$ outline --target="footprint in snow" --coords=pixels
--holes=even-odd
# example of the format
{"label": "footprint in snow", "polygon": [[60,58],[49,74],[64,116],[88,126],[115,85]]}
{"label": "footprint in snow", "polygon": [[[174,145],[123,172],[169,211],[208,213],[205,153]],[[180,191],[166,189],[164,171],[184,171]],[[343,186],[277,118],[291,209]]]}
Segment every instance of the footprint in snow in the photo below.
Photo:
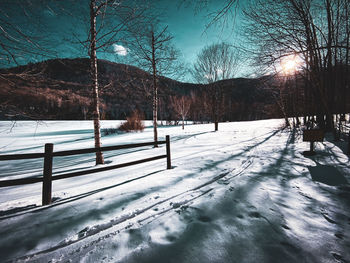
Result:
{"label": "footprint in snow", "polygon": [[218,184],[227,185],[230,183],[226,180],[223,180],[221,179],[217,181]]}
{"label": "footprint in snow", "polygon": [[249,217],[254,218],[260,218],[261,216],[262,215],[258,212],[251,212],[247,215],[249,215]]}
{"label": "footprint in snow", "polygon": [[166,238],[166,240],[170,241],[168,242],[173,242],[177,240],[177,237],[176,237],[172,235],[168,235],[164,238]]}
{"label": "footprint in snow", "polygon": [[338,261],[343,263],[347,263],[349,261],[344,260],[342,256],[334,252],[331,252],[332,256]]}
{"label": "footprint in snow", "polygon": [[305,197],[310,200],[313,198],[311,197],[306,194],[302,192],[298,191],[298,192],[301,196]]}
{"label": "footprint in snow", "polygon": [[341,233],[336,233],[334,234],[337,238],[342,239],[344,238],[344,235]]}
{"label": "footprint in snow", "polygon": [[337,224],[337,223],[326,215],[326,213],[322,213],[323,217],[329,222],[333,224]]}
{"label": "footprint in snow", "polygon": [[285,224],[280,225],[285,229],[288,230],[290,230],[290,227],[289,227]]}
{"label": "footprint in snow", "polygon": [[210,222],[213,220],[209,217],[204,215],[202,215],[197,218],[199,221],[200,221],[204,223]]}
{"label": "footprint in snow", "polygon": [[89,225],[88,227],[86,227],[80,231],[78,233],[78,238],[82,238],[86,236],[88,233],[90,229]]}
{"label": "footprint in snow", "polygon": [[130,228],[128,231],[129,235],[128,240],[128,246],[131,247],[136,247],[142,243],[144,238],[140,229],[134,228]]}

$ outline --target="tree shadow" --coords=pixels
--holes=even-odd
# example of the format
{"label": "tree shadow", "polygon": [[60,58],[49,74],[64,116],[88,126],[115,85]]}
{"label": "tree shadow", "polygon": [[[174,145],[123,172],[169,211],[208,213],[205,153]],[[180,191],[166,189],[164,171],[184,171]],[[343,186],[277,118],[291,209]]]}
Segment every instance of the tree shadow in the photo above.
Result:
{"label": "tree shadow", "polygon": [[[198,248],[195,254],[187,244],[203,244],[213,237],[219,239],[226,234],[225,240],[232,240],[223,244],[219,251],[225,251],[223,259],[232,262],[240,262],[246,260],[247,253],[256,253],[255,261],[260,260],[264,262],[278,262],[282,259],[286,262],[296,262],[307,254],[311,262],[317,262],[318,255],[312,255],[299,243],[297,239],[291,238],[288,232],[290,228],[284,220],[282,212],[275,208],[279,206],[288,206],[292,210],[289,197],[295,193],[291,186],[290,181],[301,175],[307,178],[308,172],[297,175],[289,171],[296,163],[295,159],[304,157],[298,156],[293,146],[298,135],[296,131],[291,131],[284,147],[274,154],[274,159],[261,172],[246,174],[247,178],[243,184],[237,186],[225,184],[221,187],[235,187],[226,191],[230,198],[221,200],[219,204],[212,207],[209,203],[201,207],[201,211],[195,219],[188,214],[181,219],[188,225],[184,232],[178,236],[169,236],[169,245],[160,245],[152,243],[152,251],[138,252],[128,259],[128,262],[161,262],[166,258],[171,262],[180,262],[199,253]],[[271,209],[275,209],[274,213],[260,209],[259,204],[251,203],[250,197],[260,186],[260,182],[266,182],[272,178],[280,188],[278,194],[271,202]],[[214,168],[221,164],[237,158],[247,156],[246,162],[251,162],[249,152],[276,135],[280,131],[276,131],[258,141],[253,143],[238,153],[216,162],[208,162],[200,169],[181,178],[174,178],[173,182],[181,181],[188,177],[198,176],[201,171]],[[222,179],[230,181],[239,173],[226,171],[210,179],[194,189],[203,190]],[[94,193],[100,190],[113,188],[129,181],[103,188],[73,197],[59,200],[57,205],[74,201]],[[305,206],[315,208],[315,215],[321,212],[316,210],[323,206],[318,200],[305,196]],[[210,263],[213,258],[210,253],[206,253],[207,257],[200,257]],[[99,211],[94,210],[87,216],[91,217]],[[222,219],[227,220],[231,223],[221,225]],[[239,235],[239,233],[248,234],[247,238]],[[226,228],[227,224],[231,227],[232,233]],[[145,175],[131,180],[144,178],[149,175]],[[241,232],[234,233],[237,228],[241,228]],[[344,232],[340,226],[338,232]],[[107,205],[102,210],[110,209]],[[262,208],[270,208],[266,204]],[[326,217],[333,220],[331,215]],[[77,221],[82,220],[78,215]],[[141,198],[137,194],[135,198]],[[238,206],[244,206],[243,210]],[[308,224],[312,227],[312,221]]]}
{"label": "tree shadow", "polygon": [[[161,170],[160,170],[144,175],[124,181],[120,183],[98,189],[84,193],[68,197],[67,198],[57,199],[51,204],[47,206],[37,207],[39,206],[34,205],[30,205],[23,207],[18,207],[13,209],[1,211],[0,212],[1,217],[0,220],[3,220],[19,216],[29,212],[32,213],[36,213],[61,205],[76,201],[77,200],[108,190],[121,186],[125,184],[145,178],[158,173],[167,170],[165,169]],[[33,209],[33,208],[38,208],[34,210]],[[23,213],[18,213],[20,212],[25,212]]]}
{"label": "tree shadow", "polygon": [[349,140],[348,136],[340,138],[339,140],[334,140],[333,135],[329,134],[326,134],[325,137],[326,140],[333,143],[334,145],[340,149],[343,153],[344,154],[349,156],[350,154],[348,151],[348,143],[350,143],[346,140]]}
{"label": "tree shadow", "polygon": [[307,167],[311,175],[312,179],[312,180],[316,181],[332,186],[337,186],[348,183],[345,177],[339,172],[337,168],[332,166],[326,165],[321,165],[317,163],[317,166],[309,166]]}
{"label": "tree shadow", "polygon": [[[190,262],[296,262],[308,252],[294,240],[290,240],[287,233],[288,227],[284,221],[282,214],[277,212],[272,216],[255,204],[250,202],[250,194],[253,196],[262,178],[276,179],[280,176],[288,174],[288,169],[281,170],[286,162],[291,161],[285,158],[295,154],[294,149],[290,147],[295,141],[296,134],[292,131],[283,149],[281,149],[280,154],[273,163],[265,168],[262,174],[245,174],[248,178],[245,183],[235,186],[231,180],[235,177],[229,172],[219,175],[201,186],[208,186],[222,178],[226,179],[233,184],[222,185],[228,188],[227,192],[219,202],[210,203],[210,197],[207,203],[198,207],[190,207],[179,210],[180,218],[187,226],[181,234],[172,235],[167,245],[152,243],[152,250],[138,251],[128,258],[127,262],[164,262],[164,258],[168,262],[187,262],[188,258],[196,259],[198,254],[202,255],[197,259]],[[248,147],[243,151],[228,158],[206,165],[203,170],[210,169],[222,163],[241,156],[262,144],[278,133],[275,132]],[[281,192],[287,191],[290,186],[285,180],[280,180]],[[309,255],[310,261],[317,262],[317,256]],[[197,209],[197,213],[186,213],[190,208]],[[289,175],[287,179],[295,178]],[[286,199],[283,195],[279,198]],[[279,201],[288,203],[287,200]],[[207,248],[202,251],[202,247]],[[165,237],[169,237],[170,233]]]}

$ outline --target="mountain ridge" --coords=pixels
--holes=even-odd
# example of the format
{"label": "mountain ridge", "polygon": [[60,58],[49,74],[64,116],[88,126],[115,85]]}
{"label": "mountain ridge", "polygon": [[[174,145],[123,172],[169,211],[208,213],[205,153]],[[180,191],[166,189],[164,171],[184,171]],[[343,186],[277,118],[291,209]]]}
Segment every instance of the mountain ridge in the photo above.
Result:
{"label": "mountain ridge", "polygon": [[[0,69],[0,99],[1,103],[0,114],[0,119],[91,119],[91,103],[90,66],[88,58],[78,58],[72,59],[64,58],[62,59],[54,59],[12,68]],[[105,60],[98,60],[99,78],[102,119],[123,119],[131,114],[136,109],[144,113],[146,119],[152,119],[152,76],[147,72],[135,66],[117,63]],[[214,84],[223,88],[225,103],[232,108],[226,110],[221,120],[245,120],[278,117],[275,108],[272,113],[266,112],[266,108],[271,107],[274,103],[270,93],[260,85],[259,79],[236,78],[217,82]],[[186,96],[192,99],[192,105],[196,97],[198,101],[206,96],[208,84],[199,84],[183,82],[164,77],[159,77],[159,119],[172,120],[177,118],[171,108],[170,96]],[[201,121],[210,121],[209,113],[195,114],[194,107],[200,112],[200,107],[191,106],[189,118]],[[257,109],[247,111],[252,105]]]}

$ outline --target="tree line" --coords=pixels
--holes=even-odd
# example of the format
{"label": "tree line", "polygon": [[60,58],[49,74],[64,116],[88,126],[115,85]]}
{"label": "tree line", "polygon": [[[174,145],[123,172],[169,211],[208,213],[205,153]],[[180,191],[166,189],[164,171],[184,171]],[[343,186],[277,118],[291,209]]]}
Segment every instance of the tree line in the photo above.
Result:
{"label": "tree line", "polygon": [[[294,122],[299,124],[301,116],[306,122],[314,122],[321,128],[332,132],[336,126],[336,121],[342,119],[338,116],[349,112],[350,108],[349,102],[349,83],[350,79],[349,68],[350,7],[348,0],[279,0],[275,1],[269,0],[259,0],[249,4],[244,11],[246,17],[245,32],[247,38],[253,46],[248,52],[257,64],[268,72],[275,72],[280,90],[278,101],[286,119],[286,124],[289,125],[287,117],[294,117]],[[284,59],[289,56],[300,58],[300,68],[292,74],[284,74],[278,71],[277,65],[282,63]]]}

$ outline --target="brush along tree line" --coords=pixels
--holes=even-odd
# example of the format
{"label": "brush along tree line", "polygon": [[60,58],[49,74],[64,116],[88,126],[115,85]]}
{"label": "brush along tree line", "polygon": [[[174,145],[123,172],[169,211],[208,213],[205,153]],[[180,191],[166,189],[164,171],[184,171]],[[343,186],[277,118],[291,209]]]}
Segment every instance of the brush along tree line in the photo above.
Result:
{"label": "brush along tree line", "polygon": [[275,78],[275,85],[280,87],[280,91],[277,96],[281,110],[286,118],[293,117],[296,124],[300,122],[299,117],[303,117],[305,122],[312,121],[321,128],[330,131],[334,130],[336,126],[336,121],[341,119],[339,116],[350,112],[350,73],[349,57],[350,45],[350,6],[348,0],[286,0],[263,0],[251,2],[244,11],[246,17],[245,32],[247,38],[252,45],[250,51],[255,63],[271,71],[283,58],[291,55],[300,58],[300,69],[286,77],[281,74]]}

